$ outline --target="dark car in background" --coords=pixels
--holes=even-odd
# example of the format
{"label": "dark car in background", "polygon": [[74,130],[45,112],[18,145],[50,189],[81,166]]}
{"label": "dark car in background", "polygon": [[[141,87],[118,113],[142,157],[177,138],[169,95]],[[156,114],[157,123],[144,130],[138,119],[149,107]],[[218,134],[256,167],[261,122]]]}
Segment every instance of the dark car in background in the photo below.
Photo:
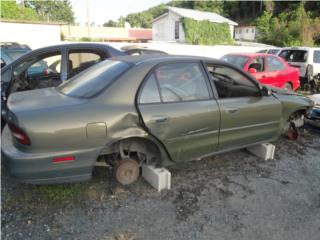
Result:
{"label": "dark car in background", "polygon": [[7,65],[20,57],[28,52],[32,51],[31,50],[31,49],[28,45],[16,43],[17,42],[1,42],[0,46],[1,56],[1,68],[5,67]]}
{"label": "dark car in background", "polygon": [[108,58],[116,56],[128,55],[106,44],[92,43],[71,43],[69,44],[63,44],[41,48],[28,52],[14,61],[8,64],[3,68],[1,70],[1,99],[2,115],[5,114],[7,97],[13,92],[23,91],[42,88],[53,87],[57,86],[66,80],[85,70],[91,66]]}

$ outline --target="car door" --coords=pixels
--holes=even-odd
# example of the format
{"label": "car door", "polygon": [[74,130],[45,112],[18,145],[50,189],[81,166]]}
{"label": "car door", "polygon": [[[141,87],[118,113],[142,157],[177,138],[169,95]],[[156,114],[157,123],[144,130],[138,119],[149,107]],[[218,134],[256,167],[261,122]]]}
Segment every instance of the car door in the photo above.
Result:
{"label": "car door", "polygon": [[251,75],[261,83],[266,84],[270,84],[270,78],[267,71],[266,70],[265,58],[262,56],[258,56],[260,57],[254,57],[248,64],[248,71],[252,68],[256,70],[256,72],[250,72]]}
{"label": "car door", "polygon": [[276,57],[272,56],[267,56],[266,59],[266,64],[267,74],[270,80],[269,79],[269,84],[275,87],[277,87],[282,88],[285,84],[285,83],[289,81],[288,76],[286,73],[286,68],[284,64]]}
{"label": "car door", "polygon": [[221,113],[221,120],[218,151],[222,151],[232,149],[243,147],[257,143],[266,142],[279,136],[280,132],[280,121],[282,110],[280,101],[272,96],[263,96],[260,92],[258,83],[251,79],[243,73],[233,67],[206,62],[207,69],[210,75],[212,83],[216,90],[217,100]]}
{"label": "car door", "polygon": [[165,64],[157,67],[151,71],[144,82],[138,98],[138,105],[143,121],[149,132],[163,143],[174,161],[184,161],[193,159],[197,159],[216,150],[218,143],[218,139],[220,120],[220,114],[218,105],[212,94],[209,87],[209,83],[203,67],[200,62],[179,62]]}
{"label": "car door", "polygon": [[16,91],[20,91],[57,86],[61,83],[61,78],[63,71],[62,64],[62,50],[58,48],[54,48],[52,49],[38,52],[34,52],[20,59],[13,64],[11,70],[10,84],[6,93],[7,97],[11,93]]}
{"label": "car door", "polygon": [[97,63],[102,61],[108,58],[109,54],[101,49],[97,48],[76,48],[72,47],[74,48],[68,49],[67,58],[67,73],[68,79],[72,77],[90,67]]}

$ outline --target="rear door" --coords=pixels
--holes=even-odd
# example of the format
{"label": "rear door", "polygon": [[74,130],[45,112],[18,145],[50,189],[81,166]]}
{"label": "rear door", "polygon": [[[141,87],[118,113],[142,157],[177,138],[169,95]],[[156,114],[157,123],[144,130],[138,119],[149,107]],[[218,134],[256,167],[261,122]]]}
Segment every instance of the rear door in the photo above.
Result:
{"label": "rear door", "polygon": [[286,72],[286,67],[280,60],[275,57],[271,56],[267,56],[266,58],[266,62],[267,74],[270,79],[270,85],[281,88],[289,81],[288,76]]}
{"label": "rear door", "polygon": [[210,90],[207,76],[200,62],[176,62],[158,66],[148,75],[141,89],[138,100],[138,105],[144,122],[150,133],[158,138],[166,147],[174,161],[184,161],[198,158],[211,153],[217,149],[220,120],[220,114],[218,105]]}
{"label": "rear door", "polygon": [[272,96],[261,96],[258,84],[239,71],[229,66],[219,65],[207,61],[206,65],[211,77],[212,84],[215,88],[221,113],[221,124],[218,151],[238,148],[257,143],[266,142],[279,136],[280,132],[280,120],[282,111],[281,104],[277,99]]}

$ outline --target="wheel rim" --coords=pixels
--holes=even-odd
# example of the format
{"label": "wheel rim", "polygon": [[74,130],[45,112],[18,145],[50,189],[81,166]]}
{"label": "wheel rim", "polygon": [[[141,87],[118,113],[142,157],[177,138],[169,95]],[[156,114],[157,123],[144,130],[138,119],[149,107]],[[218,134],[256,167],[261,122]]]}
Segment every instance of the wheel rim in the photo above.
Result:
{"label": "wheel rim", "polygon": [[118,182],[124,185],[126,185],[130,184],[134,182],[138,179],[140,172],[140,167],[137,161],[130,159],[126,160],[120,160],[116,165],[114,172],[115,177]]}

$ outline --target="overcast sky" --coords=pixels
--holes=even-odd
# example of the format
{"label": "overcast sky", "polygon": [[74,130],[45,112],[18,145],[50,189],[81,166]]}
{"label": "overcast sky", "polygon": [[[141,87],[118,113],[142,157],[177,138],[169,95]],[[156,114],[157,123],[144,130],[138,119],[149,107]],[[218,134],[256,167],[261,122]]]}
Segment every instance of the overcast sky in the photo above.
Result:
{"label": "overcast sky", "polygon": [[87,20],[87,14],[86,5],[88,1],[89,9],[89,14],[90,22],[95,22],[97,26],[102,24],[110,19],[116,21],[121,15],[125,16],[130,13],[139,12],[162,3],[166,3],[170,0],[74,0],[70,0],[71,4],[72,4],[76,19],[76,22],[79,22],[82,26]]}

